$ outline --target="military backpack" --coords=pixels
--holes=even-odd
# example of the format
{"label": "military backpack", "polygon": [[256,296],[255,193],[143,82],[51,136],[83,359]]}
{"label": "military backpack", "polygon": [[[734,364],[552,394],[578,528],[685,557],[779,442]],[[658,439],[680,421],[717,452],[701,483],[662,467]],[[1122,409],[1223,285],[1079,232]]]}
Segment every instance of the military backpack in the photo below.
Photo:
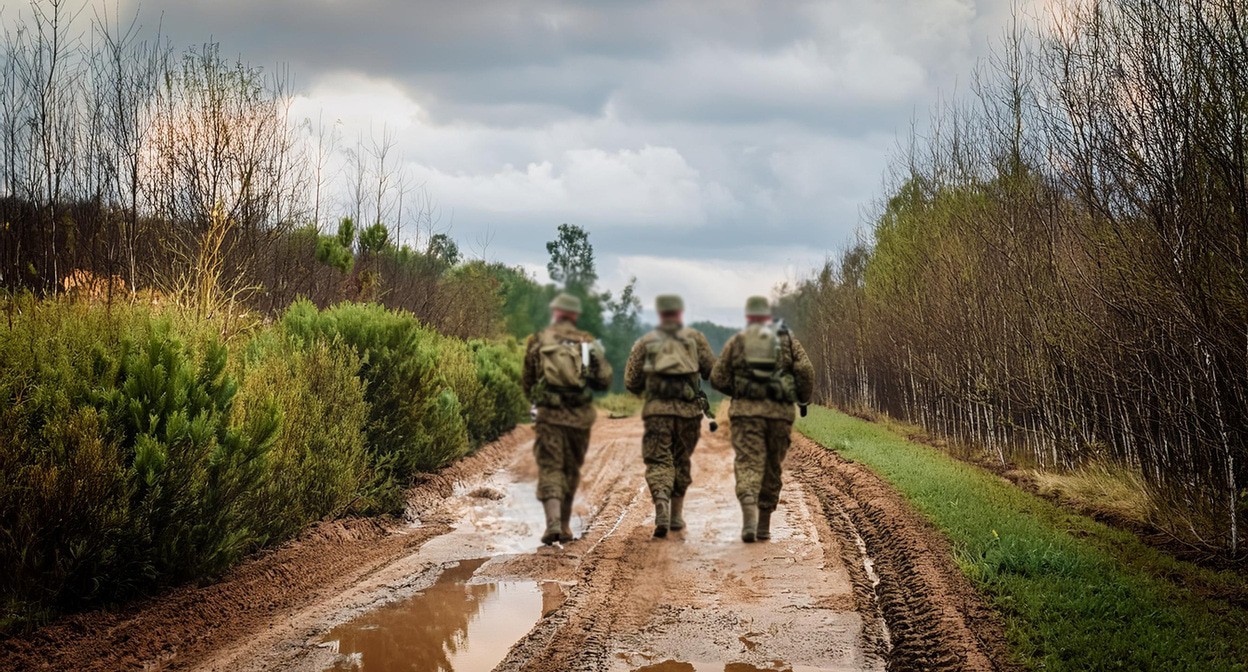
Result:
{"label": "military backpack", "polygon": [[655,329],[645,344],[645,358],[643,370],[647,375],[646,393],[649,397],[661,399],[693,400],[697,395],[698,389],[697,378],[699,371],[698,345],[693,330],[683,328],[675,331]]}
{"label": "military backpack", "polygon": [[795,403],[797,398],[796,383],[790,367],[786,365],[783,354],[784,342],[790,338],[787,330],[768,324],[751,324],[742,333],[744,367],[734,377],[734,397],[753,400],[768,400],[784,403]]}
{"label": "military backpack", "polygon": [[572,407],[584,405],[592,401],[592,392],[588,387],[590,360],[598,355],[594,344],[583,340],[571,339],[548,330],[540,338],[538,350],[541,368],[538,393],[535,403],[540,406],[557,407],[567,406]]}

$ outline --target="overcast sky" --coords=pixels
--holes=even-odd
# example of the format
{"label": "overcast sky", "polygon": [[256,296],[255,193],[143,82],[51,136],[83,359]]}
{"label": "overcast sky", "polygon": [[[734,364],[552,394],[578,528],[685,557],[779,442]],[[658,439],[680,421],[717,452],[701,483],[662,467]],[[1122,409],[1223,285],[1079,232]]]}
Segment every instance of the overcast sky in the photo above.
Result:
{"label": "overcast sky", "polygon": [[[685,294],[689,316],[737,324],[744,298],[800,276],[851,241],[880,187],[887,157],[914,117],[924,117],[937,95],[962,85],[990,42],[999,39],[1010,14],[1009,0],[898,0],[642,2],[523,2],[375,0],[145,0],[139,13],[144,24],[162,23],[164,33],[180,46],[212,40],[256,65],[288,64],[297,88],[296,115],[340,120],[346,137],[385,126],[394,131],[410,174],[438,204],[442,224],[467,252],[545,272],[545,244],[562,221],[590,230],[604,287],[616,289],[635,274],[649,313],[654,295],[670,290]],[[140,2],[120,0],[121,13],[133,13]],[[0,0],[10,12],[25,0]]]}

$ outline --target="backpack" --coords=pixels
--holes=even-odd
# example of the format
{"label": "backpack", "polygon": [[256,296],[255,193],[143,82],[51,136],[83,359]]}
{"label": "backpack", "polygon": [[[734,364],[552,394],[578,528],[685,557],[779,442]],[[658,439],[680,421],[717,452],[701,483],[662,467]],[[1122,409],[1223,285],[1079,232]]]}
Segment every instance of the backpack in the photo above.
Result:
{"label": "backpack", "polygon": [[751,324],[742,332],[744,357],[747,369],[751,377],[762,380],[770,379],[779,363],[780,357],[780,339],[775,328],[771,325]]}
{"label": "backpack", "polygon": [[646,357],[643,369],[645,373],[667,376],[685,376],[699,373],[697,344],[685,328],[673,333],[657,329],[652,333],[658,335],[646,343]]}
{"label": "backpack", "polygon": [[645,343],[645,358],[643,370],[646,374],[645,396],[650,399],[693,401],[699,393],[698,377],[699,370],[697,342],[688,330],[682,329],[675,332],[656,329]]}
{"label": "backpack", "polygon": [[548,387],[556,389],[581,390],[587,386],[588,378],[588,367],[586,363],[590,344],[562,337],[557,334],[550,334],[544,337],[539,347],[539,351],[542,374],[541,378]]}
{"label": "backpack", "polygon": [[753,400],[765,400],[783,403],[795,403],[797,399],[796,382],[791,370],[782,361],[780,329],[773,325],[754,324],[747,327],[741,334],[743,342],[744,372],[734,376],[734,397]]}

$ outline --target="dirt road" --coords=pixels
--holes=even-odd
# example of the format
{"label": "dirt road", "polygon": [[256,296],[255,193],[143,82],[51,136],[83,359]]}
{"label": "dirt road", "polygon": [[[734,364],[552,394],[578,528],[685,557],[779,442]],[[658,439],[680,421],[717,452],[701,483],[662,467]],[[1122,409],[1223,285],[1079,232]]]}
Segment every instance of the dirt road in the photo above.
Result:
{"label": "dirt road", "polygon": [[184,588],[121,613],[81,615],[9,644],[0,661],[35,669],[364,670],[684,671],[950,669],[999,669],[1005,666],[999,625],[959,574],[941,540],[872,474],[801,438],[795,444],[770,543],[741,544],[727,432],[705,433],[693,460],[695,484],[687,499],[688,531],[653,540],[652,513],[640,465],[641,420],[603,420],[597,425],[576,512],[577,541],[549,548],[538,545],[542,509],[533,496],[532,434],[524,428],[412,490],[409,521],[330,523],[288,546],[246,564],[213,586]]}

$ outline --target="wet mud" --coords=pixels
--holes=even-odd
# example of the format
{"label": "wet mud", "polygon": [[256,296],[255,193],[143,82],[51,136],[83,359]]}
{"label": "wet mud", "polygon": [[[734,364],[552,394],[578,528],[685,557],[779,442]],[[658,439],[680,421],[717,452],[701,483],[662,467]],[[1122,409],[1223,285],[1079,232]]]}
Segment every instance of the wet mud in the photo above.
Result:
{"label": "wet mud", "polygon": [[980,670],[1009,668],[999,624],[958,573],[947,547],[900,498],[869,473],[802,438],[796,439],[771,541],[746,545],[739,540],[739,510],[733,493],[732,454],[726,431],[705,433],[694,457],[694,484],[686,500],[687,530],[653,539],[653,511],[644,483],[640,454],[642,422],[635,419],[605,419],[596,426],[574,512],[575,541],[546,547],[539,544],[543,513],[534,493],[531,429],[522,429],[412,489],[406,520],[334,523],[241,567],[213,586],[188,587],[121,612],[86,614],[51,625],[0,654],[5,669],[352,670],[651,671]]}

